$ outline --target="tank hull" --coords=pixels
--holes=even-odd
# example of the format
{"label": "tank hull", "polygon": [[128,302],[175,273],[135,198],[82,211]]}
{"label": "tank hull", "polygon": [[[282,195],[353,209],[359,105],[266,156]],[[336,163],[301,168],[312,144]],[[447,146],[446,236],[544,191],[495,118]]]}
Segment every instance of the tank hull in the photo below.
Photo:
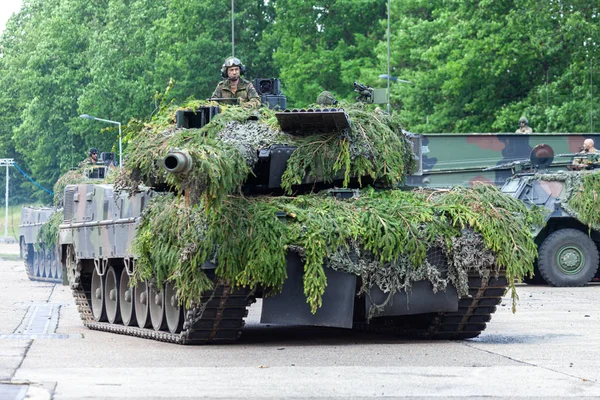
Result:
{"label": "tank hull", "polygon": [[[199,344],[233,342],[241,335],[248,306],[266,294],[259,288],[252,290],[233,286],[214,277],[216,265],[203,265],[206,274],[214,280],[215,289],[205,293],[193,304],[178,305],[176,295],[169,295],[169,288],[165,283],[147,282],[150,289],[128,286],[119,288],[119,281],[109,277],[120,277],[121,283],[134,276],[137,256],[132,250],[131,245],[139,227],[144,209],[155,194],[151,189],[141,190],[131,194],[123,192],[116,198],[113,186],[104,184],[81,184],[66,186],[64,220],[59,229],[60,258],[69,280],[82,319],[87,328],[180,344]],[[509,284],[504,277],[484,278],[474,274],[469,280],[469,295],[459,299],[455,288],[449,287],[443,292],[435,293],[429,281],[414,282],[410,292],[397,292],[383,314],[373,318],[368,317],[367,309],[385,300],[387,295],[375,287],[367,294],[358,295],[361,282],[356,275],[332,270],[326,266],[327,284],[322,306],[314,314],[303,296],[302,281],[303,261],[296,253],[289,251],[287,257],[287,278],[280,294],[263,298],[262,304],[262,322],[283,325],[299,325],[359,329],[436,339],[464,339],[478,336],[485,328]],[[162,319],[179,318],[182,323],[167,325]],[[110,310],[116,308],[120,310],[111,317]],[[165,311],[170,303],[172,312]]]}

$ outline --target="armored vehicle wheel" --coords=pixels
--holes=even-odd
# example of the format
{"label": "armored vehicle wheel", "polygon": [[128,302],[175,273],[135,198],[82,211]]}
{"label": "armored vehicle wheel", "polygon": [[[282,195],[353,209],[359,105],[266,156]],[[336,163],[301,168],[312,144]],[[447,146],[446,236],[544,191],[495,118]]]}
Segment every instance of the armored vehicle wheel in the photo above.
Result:
{"label": "armored vehicle wheel", "polygon": [[170,283],[166,283],[164,291],[165,293],[165,314],[168,328],[171,333],[178,333],[182,330],[184,316],[183,313],[183,308],[181,304],[179,304],[179,300],[176,294],[176,290],[174,286]]}
{"label": "armored vehicle wheel", "polygon": [[22,259],[26,259],[27,255],[27,252],[26,248],[27,244],[25,243],[25,239],[22,235],[20,238],[19,244],[20,254],[20,258]]}
{"label": "armored vehicle wheel", "polygon": [[119,304],[120,312],[123,324],[127,326],[131,326],[136,324],[136,320],[134,302],[133,303],[134,295],[134,288],[130,286],[130,279],[125,268],[124,267],[121,274],[119,288]]}
{"label": "armored vehicle wheel", "polygon": [[135,296],[134,297],[134,304],[135,312],[137,323],[140,328],[146,328],[150,326],[149,309],[149,293],[148,286],[147,282],[139,282],[134,289]]}
{"label": "armored vehicle wheel", "polygon": [[159,292],[158,288],[152,286],[149,290],[149,299],[150,317],[153,327],[156,331],[165,330],[167,327],[165,315],[165,293],[164,289]]}
{"label": "armored vehicle wheel", "polygon": [[34,271],[33,275],[36,277],[41,277],[41,273],[40,269],[41,263],[40,256],[40,252],[36,251],[34,253],[33,259]]}
{"label": "armored vehicle wheel", "polygon": [[62,280],[63,275],[62,273],[63,271],[61,263],[56,259],[55,258],[54,262],[56,273],[55,277],[60,280]]}
{"label": "armored vehicle wheel", "polygon": [[104,298],[105,276],[100,276],[95,267],[92,274],[90,295],[91,299],[92,313],[96,321],[103,322],[107,320],[105,303]]}
{"label": "armored vehicle wheel", "polygon": [[104,290],[104,295],[106,312],[107,318],[110,323],[117,323],[121,321],[119,305],[119,286],[120,274],[117,274],[113,266],[110,266],[106,272]]}
{"label": "armored vehicle wheel", "polygon": [[543,242],[539,248],[539,252],[538,267],[541,275],[549,285],[561,287],[570,286],[581,286],[589,282],[594,276],[598,268],[599,258],[598,249],[594,241],[584,232],[574,229],[561,229],[550,234]]}

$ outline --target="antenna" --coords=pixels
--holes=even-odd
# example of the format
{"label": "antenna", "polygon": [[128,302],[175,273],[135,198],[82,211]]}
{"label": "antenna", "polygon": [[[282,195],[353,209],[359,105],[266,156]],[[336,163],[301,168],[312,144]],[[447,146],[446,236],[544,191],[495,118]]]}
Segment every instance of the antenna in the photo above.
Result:
{"label": "antenna", "polygon": [[388,0],[387,5],[387,112],[390,116],[390,75],[391,77],[390,70],[390,0]]}
{"label": "antenna", "polygon": [[232,57],[236,56],[235,55],[235,51],[234,34],[234,0],[232,0],[231,3],[231,29],[232,53]]}

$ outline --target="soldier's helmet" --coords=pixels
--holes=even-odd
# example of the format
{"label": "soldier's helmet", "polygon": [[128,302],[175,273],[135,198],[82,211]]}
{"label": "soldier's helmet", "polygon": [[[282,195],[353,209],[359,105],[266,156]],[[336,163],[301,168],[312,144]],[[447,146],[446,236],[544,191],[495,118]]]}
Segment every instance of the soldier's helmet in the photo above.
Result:
{"label": "soldier's helmet", "polygon": [[523,122],[527,125],[528,125],[528,122],[527,118],[523,117],[522,116],[519,120],[519,124]]}
{"label": "soldier's helmet", "polygon": [[338,102],[332,94],[328,91],[322,91],[317,98],[317,104],[326,105],[336,105]]}
{"label": "soldier's helmet", "polygon": [[96,155],[98,152],[99,151],[95,148],[90,148],[88,154],[90,156],[95,153]]}
{"label": "soldier's helmet", "polygon": [[221,74],[223,78],[227,78],[228,76],[227,72],[228,68],[235,66],[239,67],[240,69],[240,76],[244,74],[245,72],[245,67],[244,65],[238,58],[234,57],[228,57],[223,64],[221,70]]}

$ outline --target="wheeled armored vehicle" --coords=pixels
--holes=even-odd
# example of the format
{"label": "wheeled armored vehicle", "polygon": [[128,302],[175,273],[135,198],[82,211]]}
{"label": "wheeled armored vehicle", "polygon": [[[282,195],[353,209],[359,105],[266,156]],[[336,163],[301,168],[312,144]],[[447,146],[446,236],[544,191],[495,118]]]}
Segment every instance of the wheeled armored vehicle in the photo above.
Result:
{"label": "wheeled armored vehicle", "polygon": [[559,154],[563,157],[573,159],[574,163],[564,167],[560,170],[549,170],[555,155],[551,146],[541,143],[532,150],[530,162],[527,169],[518,173],[503,186],[502,191],[522,201],[529,206],[536,206],[545,209],[545,223],[534,232],[539,255],[535,264],[534,278],[526,280],[531,283],[546,283],[553,286],[580,286],[600,277],[598,268],[599,264],[598,246],[600,242],[600,226],[598,222],[598,207],[600,203],[597,198],[598,188],[596,183],[600,177],[597,156],[581,154]]}
{"label": "wheeled armored vehicle", "polygon": [[[88,328],[183,344],[198,344],[233,341],[240,336],[249,304],[262,297],[261,323],[366,329],[437,339],[465,339],[480,335],[513,280],[527,270],[515,270],[534,258],[527,227],[512,219],[516,209],[526,215],[527,207],[491,187],[439,192],[405,192],[400,187],[405,174],[417,172],[415,150],[420,148],[419,137],[406,133],[388,115],[364,109],[316,108],[275,113],[212,105],[203,105],[172,110],[172,118],[140,133],[115,184],[69,184],[64,191],[64,218],[59,231],[60,253],[81,317]],[[492,230],[479,230],[485,223],[498,224],[497,231],[510,226],[513,233],[492,238]],[[516,253],[505,239],[523,244]],[[464,207],[468,204],[485,203],[494,207]]]}

